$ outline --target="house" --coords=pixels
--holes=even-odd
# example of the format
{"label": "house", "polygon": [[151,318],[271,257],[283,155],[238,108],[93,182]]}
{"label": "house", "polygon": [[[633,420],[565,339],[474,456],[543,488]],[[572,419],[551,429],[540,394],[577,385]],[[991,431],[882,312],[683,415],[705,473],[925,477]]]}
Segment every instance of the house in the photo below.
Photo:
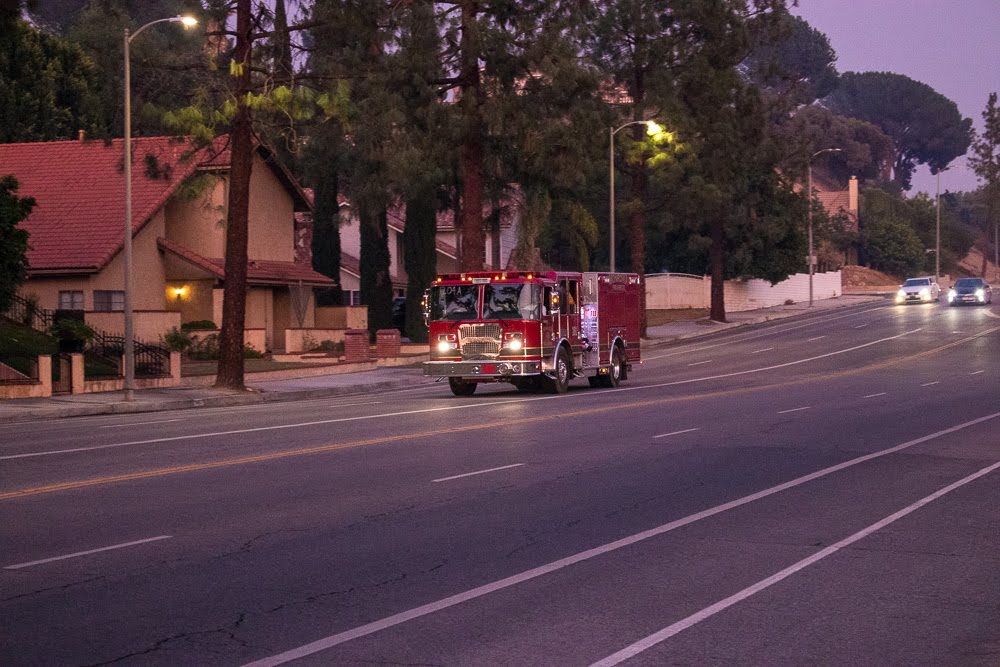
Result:
{"label": "house", "polygon": [[[858,233],[859,209],[859,198],[858,181],[856,176],[851,176],[846,189],[841,189],[838,184],[830,183],[825,179],[821,178],[814,179],[813,184],[814,195],[830,217],[843,216],[846,222],[846,231]],[[845,264],[857,264],[857,249],[852,247],[845,252],[826,247],[822,247],[818,253],[820,264],[830,268],[836,268]]]}
{"label": "house", "polygon": [[[84,140],[0,145],[0,174],[13,174],[19,181],[19,196],[33,196],[38,204],[21,226],[29,231],[28,278],[19,293],[46,309],[82,310],[91,326],[112,333],[124,331],[124,279],[123,275],[124,207],[123,142]],[[173,327],[200,319],[220,326],[225,282],[225,227],[229,179],[228,137],[218,137],[212,145],[195,151],[186,140],[169,137],[134,139],[132,201],[133,264],[132,297],[136,338],[154,342]],[[265,146],[257,145],[254,154],[250,189],[246,342],[261,351],[284,351],[289,330],[314,327],[316,314],[312,288],[333,286],[334,282],[295,258],[295,213],[308,212],[312,206],[301,187]]]}

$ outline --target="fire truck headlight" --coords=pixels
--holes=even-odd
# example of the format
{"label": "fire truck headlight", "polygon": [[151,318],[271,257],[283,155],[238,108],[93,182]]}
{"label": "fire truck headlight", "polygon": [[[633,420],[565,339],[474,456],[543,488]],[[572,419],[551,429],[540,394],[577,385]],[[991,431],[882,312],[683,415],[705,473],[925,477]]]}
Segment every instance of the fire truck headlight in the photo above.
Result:
{"label": "fire truck headlight", "polygon": [[504,335],[504,347],[511,351],[515,352],[520,351],[523,347],[523,337],[521,333],[508,333]]}
{"label": "fire truck headlight", "polygon": [[442,334],[438,336],[437,350],[442,353],[446,353],[452,350],[456,350],[458,346],[457,343],[457,338],[455,334]]}

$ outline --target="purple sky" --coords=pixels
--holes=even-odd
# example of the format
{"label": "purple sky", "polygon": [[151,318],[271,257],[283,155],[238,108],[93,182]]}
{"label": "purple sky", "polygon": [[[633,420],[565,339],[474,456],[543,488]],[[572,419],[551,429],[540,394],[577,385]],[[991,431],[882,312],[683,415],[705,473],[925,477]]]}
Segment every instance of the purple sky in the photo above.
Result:
{"label": "purple sky", "polygon": [[[799,0],[799,6],[790,9],[827,37],[838,58],[836,65],[839,72],[856,71],[886,71],[901,74],[926,84],[956,103],[963,117],[972,118],[975,129],[982,130],[982,114],[990,92],[1000,92],[1000,0]],[[941,174],[941,191],[975,190],[979,185],[976,175],[965,165],[965,157],[953,160],[950,170]],[[937,179],[921,166],[914,176],[911,196],[921,190],[934,197]]]}

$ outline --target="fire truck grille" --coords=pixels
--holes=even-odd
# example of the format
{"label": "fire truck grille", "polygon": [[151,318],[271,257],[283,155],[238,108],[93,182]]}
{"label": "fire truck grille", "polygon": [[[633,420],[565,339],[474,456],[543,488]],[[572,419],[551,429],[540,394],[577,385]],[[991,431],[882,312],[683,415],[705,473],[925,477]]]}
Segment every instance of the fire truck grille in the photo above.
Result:
{"label": "fire truck grille", "polygon": [[459,339],[462,352],[462,358],[467,360],[486,359],[494,359],[499,356],[501,345],[501,327],[497,324],[468,324],[459,326]]}

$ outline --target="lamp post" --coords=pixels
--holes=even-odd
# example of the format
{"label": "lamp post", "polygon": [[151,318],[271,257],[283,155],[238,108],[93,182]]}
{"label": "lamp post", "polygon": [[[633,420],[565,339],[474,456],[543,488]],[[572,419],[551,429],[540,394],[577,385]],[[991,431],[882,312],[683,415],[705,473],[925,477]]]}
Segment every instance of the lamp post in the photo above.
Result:
{"label": "lamp post", "polygon": [[940,277],[940,224],[941,220],[940,213],[940,173],[948,170],[948,167],[936,170],[936,232],[935,255],[935,281],[939,283]]}
{"label": "lamp post", "polygon": [[124,276],[124,401],[134,401],[135,360],[134,355],[134,317],[132,299],[132,238],[133,234],[132,211],[131,146],[130,43],[145,29],[156,24],[166,22],[181,22],[186,27],[197,25],[197,20],[188,16],[176,16],[152,21],[143,25],[131,34],[127,25],[124,29],[123,51],[124,61],[124,167],[125,191],[125,212],[123,254]]}
{"label": "lamp post", "polygon": [[652,120],[636,120],[624,124],[616,128],[609,127],[609,195],[610,208],[609,212],[610,262],[610,271],[614,273],[616,269],[615,254],[615,196],[614,165],[614,137],[620,130],[633,125],[643,124],[647,126],[647,133],[652,134],[658,133],[662,129]]}
{"label": "lamp post", "polygon": [[835,148],[828,148],[817,151],[810,156],[807,167],[808,175],[808,183],[807,198],[808,206],[807,210],[808,244],[808,279],[809,295],[808,306],[813,307],[814,295],[813,283],[815,266],[813,236],[812,211],[812,162],[818,156],[825,153],[837,152],[841,152],[843,149]]}

